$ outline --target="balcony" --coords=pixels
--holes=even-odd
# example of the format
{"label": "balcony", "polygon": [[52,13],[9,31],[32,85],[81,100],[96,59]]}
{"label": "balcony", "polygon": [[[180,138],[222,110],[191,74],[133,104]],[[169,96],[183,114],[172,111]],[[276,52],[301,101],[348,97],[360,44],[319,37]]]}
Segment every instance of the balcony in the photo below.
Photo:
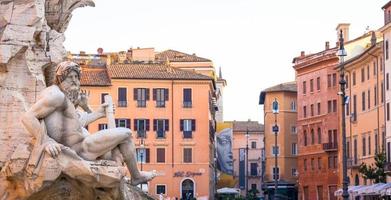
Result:
{"label": "balcony", "polygon": [[357,158],[356,159],[348,158],[347,161],[347,168],[358,168],[360,165]]}
{"label": "balcony", "polygon": [[327,152],[336,151],[338,150],[338,143],[332,143],[328,142],[330,143],[323,143],[323,150]]}

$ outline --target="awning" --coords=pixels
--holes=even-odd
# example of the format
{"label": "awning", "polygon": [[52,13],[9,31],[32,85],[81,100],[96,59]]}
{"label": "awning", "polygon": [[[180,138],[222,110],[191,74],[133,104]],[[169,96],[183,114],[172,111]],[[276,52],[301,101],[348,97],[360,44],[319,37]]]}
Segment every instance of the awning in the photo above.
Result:
{"label": "awning", "polygon": [[235,188],[229,188],[225,187],[225,188],[218,189],[217,192],[219,194],[237,194],[241,193],[239,191],[239,189]]}
{"label": "awning", "polygon": [[[353,196],[362,196],[381,195],[391,195],[391,183],[376,183],[378,184],[369,185],[349,186],[348,189],[348,193]],[[342,196],[342,189],[338,189],[334,194],[336,196]]]}

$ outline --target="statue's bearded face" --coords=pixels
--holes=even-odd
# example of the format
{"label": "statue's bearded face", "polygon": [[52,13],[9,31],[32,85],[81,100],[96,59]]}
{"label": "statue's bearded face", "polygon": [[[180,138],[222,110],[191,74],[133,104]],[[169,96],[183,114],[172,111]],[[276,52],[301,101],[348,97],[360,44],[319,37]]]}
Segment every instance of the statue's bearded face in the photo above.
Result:
{"label": "statue's bearded face", "polygon": [[79,75],[76,71],[72,70],[66,75],[66,76],[64,80],[60,83],[60,87],[64,92],[69,100],[73,103],[74,103],[78,100],[80,91],[80,79]]}

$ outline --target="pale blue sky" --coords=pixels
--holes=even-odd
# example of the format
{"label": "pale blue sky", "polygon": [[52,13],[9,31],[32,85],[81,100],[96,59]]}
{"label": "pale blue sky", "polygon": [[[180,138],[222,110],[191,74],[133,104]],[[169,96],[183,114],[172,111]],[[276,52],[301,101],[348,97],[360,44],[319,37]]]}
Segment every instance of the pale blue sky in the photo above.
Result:
{"label": "pale blue sky", "polygon": [[199,56],[212,59],[216,68],[221,67],[223,72],[223,76],[228,82],[225,92],[224,101],[224,120],[244,120],[251,119],[263,122],[263,111],[258,104],[258,98],[261,90],[282,82],[292,81],[296,78],[292,65],[292,59],[304,49],[305,53],[323,51],[325,41],[330,41],[331,47],[335,46],[337,36],[335,29],[338,23],[350,23],[350,39],[356,37],[364,33],[367,26],[371,29],[379,29],[383,24],[383,13],[381,7],[389,1],[385,0],[372,1],[368,0],[330,0],[326,1],[318,0],[275,0],[271,1],[259,0],[95,0],[96,8],[82,8],[75,11],[67,31],[65,46],[68,51],[77,52],[83,50],[89,53],[95,53],[97,48],[101,47],[106,51],[117,51],[126,50],[131,47],[154,47],[158,51],[173,49],[188,53],[195,53]]}

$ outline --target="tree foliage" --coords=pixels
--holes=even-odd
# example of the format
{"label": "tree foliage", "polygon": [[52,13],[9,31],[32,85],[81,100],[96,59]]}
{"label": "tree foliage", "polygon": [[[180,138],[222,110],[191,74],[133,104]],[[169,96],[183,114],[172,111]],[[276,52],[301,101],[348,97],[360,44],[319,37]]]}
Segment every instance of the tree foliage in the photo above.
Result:
{"label": "tree foliage", "polygon": [[373,180],[374,183],[386,183],[387,174],[385,172],[384,167],[386,163],[386,156],[385,151],[383,151],[379,153],[376,153],[374,159],[375,159],[375,163],[368,165],[366,163],[362,163],[359,168],[359,172],[361,173],[363,178]]}

